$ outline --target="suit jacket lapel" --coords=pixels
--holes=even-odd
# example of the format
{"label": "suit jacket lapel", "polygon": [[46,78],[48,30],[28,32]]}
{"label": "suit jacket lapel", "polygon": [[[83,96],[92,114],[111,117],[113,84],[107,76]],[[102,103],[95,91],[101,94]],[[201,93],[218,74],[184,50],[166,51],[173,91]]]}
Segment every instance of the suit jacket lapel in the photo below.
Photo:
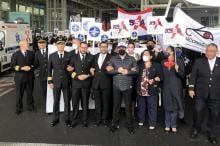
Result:
{"label": "suit jacket lapel", "polygon": [[218,58],[216,58],[215,64],[213,69],[213,73],[220,65],[220,59]]}

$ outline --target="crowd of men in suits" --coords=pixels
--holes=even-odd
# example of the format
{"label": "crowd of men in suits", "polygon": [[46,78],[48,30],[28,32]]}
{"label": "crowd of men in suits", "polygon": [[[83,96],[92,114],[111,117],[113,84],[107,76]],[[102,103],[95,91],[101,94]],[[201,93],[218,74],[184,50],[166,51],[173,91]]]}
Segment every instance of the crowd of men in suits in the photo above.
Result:
{"label": "crowd of men in suits", "polygon": [[[147,54],[151,58],[154,46],[150,45],[153,41],[149,41],[148,49],[151,52],[143,52],[141,56],[130,55],[127,52],[127,45],[124,43],[119,43],[113,53],[108,53],[108,42],[101,42],[99,45],[99,53],[95,55],[88,53],[88,44],[77,39],[72,40],[73,51],[67,52],[64,50],[66,43],[62,36],[53,41],[57,48],[57,51],[48,55],[47,41],[40,38],[37,42],[39,50],[35,52],[29,50],[29,46],[27,41],[23,40],[19,42],[20,50],[13,54],[11,67],[15,70],[16,100],[16,114],[19,115],[23,112],[23,97],[25,90],[27,94],[27,106],[29,111],[37,112],[34,103],[33,93],[34,85],[34,69],[39,68],[39,78],[42,95],[45,101],[47,92],[47,87],[53,89],[54,102],[53,105],[53,119],[49,126],[54,127],[60,122],[60,104],[61,92],[63,93],[64,105],[64,121],[66,126],[73,128],[79,124],[79,105],[81,100],[82,114],[82,123],[83,127],[88,127],[88,111],[89,99],[92,89],[95,102],[95,108],[96,118],[95,125],[99,126],[102,124],[106,127],[110,126],[110,131],[114,132],[119,129],[120,112],[122,99],[123,97],[125,102],[126,126],[130,135],[134,133],[133,115],[135,99],[133,100],[135,89],[135,80],[140,82],[139,88],[141,97],[148,97],[150,93],[157,95],[157,90],[158,83],[162,81],[167,82],[163,87],[164,89],[164,96],[167,96],[168,107],[175,102],[177,107],[175,109],[179,111],[184,110],[179,105],[180,100],[175,98],[176,101],[168,97],[176,96],[179,84],[176,78],[183,78],[179,76],[184,76],[184,72],[178,60],[172,64],[172,59],[164,57],[166,53],[172,54],[172,49],[164,53],[159,53],[154,61],[160,64],[165,58],[164,69],[160,69],[155,63],[155,69],[147,70],[147,75],[145,66],[139,65],[137,57],[143,61],[146,66],[151,66],[150,58],[143,55]],[[203,110],[207,105],[209,113],[208,126],[208,138],[210,143],[217,144],[217,128],[220,109],[220,60],[217,56],[218,48],[216,44],[209,44],[206,49],[206,55],[200,59],[195,61],[190,78],[189,87],[189,97],[196,97],[193,119],[193,129],[191,134],[191,138],[196,138],[200,131],[204,114]],[[165,123],[172,124],[177,116],[175,112],[165,110],[168,116],[166,118]],[[165,127],[166,132],[171,129],[175,133],[177,132],[176,127]],[[176,89],[172,91],[173,86],[167,86],[177,81],[177,85],[173,84]],[[148,129],[153,130],[156,125],[151,125]],[[160,71],[163,71],[166,77],[162,77]],[[178,114],[184,118],[184,114],[179,112]],[[109,125],[109,117],[112,117],[112,121]],[[138,100],[138,105],[145,101]],[[151,80],[145,77],[154,76]],[[134,47],[134,43],[129,43],[129,45]],[[111,107],[114,110],[110,116]],[[138,79],[136,78],[139,72],[141,72]],[[144,126],[140,121],[139,126]],[[72,105],[72,111],[69,109]],[[169,80],[174,76],[173,80]],[[148,89],[143,89],[144,86]],[[155,104],[157,107],[157,100]],[[113,101],[111,106],[111,100]]]}

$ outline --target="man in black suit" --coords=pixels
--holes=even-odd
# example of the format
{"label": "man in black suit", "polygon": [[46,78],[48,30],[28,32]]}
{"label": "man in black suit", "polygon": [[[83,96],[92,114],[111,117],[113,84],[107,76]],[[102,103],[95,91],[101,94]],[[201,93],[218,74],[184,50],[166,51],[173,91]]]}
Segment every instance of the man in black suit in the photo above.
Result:
{"label": "man in black suit", "polygon": [[191,98],[196,97],[193,121],[193,129],[191,134],[191,138],[196,138],[198,134],[202,124],[202,120],[204,115],[203,111],[206,106],[208,109],[209,114],[208,121],[208,138],[209,142],[213,144],[217,144],[216,133],[217,135],[217,123],[219,114],[220,104],[220,59],[216,57],[218,50],[218,48],[216,44],[211,43],[207,46],[206,51],[206,57],[196,60],[191,73],[190,79],[189,90],[189,94]]}
{"label": "man in black suit", "polygon": [[43,100],[42,105],[45,110],[46,101],[47,89],[47,79],[48,71],[47,73],[48,65],[48,50],[46,40],[45,40],[41,38],[38,42],[38,46],[39,50],[35,53],[35,60],[34,64],[35,68],[39,68],[39,78]]}
{"label": "man in black suit", "polygon": [[79,49],[79,53],[76,55],[71,57],[71,65],[74,69],[74,71],[71,76],[72,78],[72,105],[73,109],[72,120],[72,127],[74,127],[77,125],[77,121],[79,106],[79,102],[81,98],[82,105],[83,123],[83,127],[88,127],[88,123],[87,119],[88,113],[88,104],[90,91],[91,85],[91,80],[90,69],[92,66],[93,60],[93,56],[87,53],[88,47],[87,43],[85,42],[81,42],[80,45]]}
{"label": "man in black suit", "polygon": [[34,78],[34,71],[33,73],[34,67],[34,54],[33,52],[28,50],[29,46],[28,42],[25,40],[23,40],[19,42],[20,50],[13,54],[12,59],[11,67],[15,70],[15,76],[14,81],[15,79],[16,93],[16,114],[18,115],[22,112],[23,108],[23,97],[24,91],[26,91],[27,101],[27,107],[29,111],[35,111],[34,104],[33,96]]}
{"label": "man in black suit", "polygon": [[106,72],[106,71],[107,62],[110,60],[111,56],[107,51],[108,51],[108,43],[106,42],[101,42],[100,45],[100,53],[94,56],[93,69],[92,67],[90,71],[93,76],[94,76],[92,84],[93,92],[95,99],[96,117],[96,121],[95,126],[99,126],[101,123],[105,126],[107,126],[107,122],[109,111],[109,106],[111,91],[111,78]]}
{"label": "man in black suit", "polygon": [[66,126],[71,126],[70,123],[69,115],[70,111],[70,104],[69,91],[70,73],[68,72],[72,71],[72,68],[69,66],[70,60],[69,54],[65,51],[64,50],[65,46],[65,42],[63,38],[62,37],[58,37],[56,41],[56,46],[58,49],[59,50],[49,55],[48,70],[48,81],[49,87],[53,89],[54,100],[53,107],[53,113],[54,115],[53,120],[51,123],[51,127],[53,127],[59,123],[59,107],[60,103],[61,91],[63,92],[64,105],[64,109],[65,121]]}

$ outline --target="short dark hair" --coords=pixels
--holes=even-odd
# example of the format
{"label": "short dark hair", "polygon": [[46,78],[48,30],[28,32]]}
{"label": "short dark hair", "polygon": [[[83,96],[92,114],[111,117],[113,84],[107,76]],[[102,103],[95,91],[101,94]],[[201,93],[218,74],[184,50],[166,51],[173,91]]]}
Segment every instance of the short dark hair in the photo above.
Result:
{"label": "short dark hair", "polygon": [[100,42],[99,46],[101,46],[103,44],[107,44],[108,47],[108,42],[107,41],[103,41],[101,42]]}
{"label": "short dark hair", "polygon": [[84,42],[80,42],[80,46],[83,44],[89,45],[86,43],[88,42],[82,41]]}
{"label": "short dark hair", "polygon": [[154,43],[155,45],[156,43],[153,39],[149,39],[149,41],[148,39],[146,43],[150,42],[150,41]]}
{"label": "short dark hair", "polygon": [[132,44],[135,48],[135,43],[133,41],[130,41],[129,40],[128,45]]}
{"label": "short dark hair", "polygon": [[210,47],[211,46],[215,47],[218,51],[218,47],[215,43],[211,43],[209,44],[208,44],[206,48]]}

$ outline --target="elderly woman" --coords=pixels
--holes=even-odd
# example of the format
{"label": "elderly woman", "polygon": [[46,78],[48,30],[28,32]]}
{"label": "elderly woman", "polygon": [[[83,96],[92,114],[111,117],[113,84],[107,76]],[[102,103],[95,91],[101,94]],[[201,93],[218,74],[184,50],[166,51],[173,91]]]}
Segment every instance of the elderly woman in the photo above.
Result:
{"label": "elderly woman", "polygon": [[161,81],[162,77],[162,72],[161,65],[158,63],[152,61],[153,56],[153,52],[149,50],[145,50],[142,54],[142,58],[139,63],[139,73],[137,79],[137,83],[136,87],[137,93],[137,104],[138,114],[139,124],[138,124],[140,127],[143,126],[146,118],[146,114],[148,114],[148,120],[149,130],[154,130],[156,125],[157,119],[157,115],[158,95],[159,91],[158,83]]}
{"label": "elderly woman", "polygon": [[[182,59],[175,57],[175,52],[173,47],[168,47],[166,50],[165,54],[167,54],[167,59],[162,60],[163,78],[163,101],[165,112],[165,132],[169,132],[170,130],[174,133],[178,132],[177,131],[176,124],[177,118],[179,113],[184,113],[183,110],[182,84],[182,80],[185,76],[184,63]],[[184,115],[179,115],[180,117],[184,117]]]}

